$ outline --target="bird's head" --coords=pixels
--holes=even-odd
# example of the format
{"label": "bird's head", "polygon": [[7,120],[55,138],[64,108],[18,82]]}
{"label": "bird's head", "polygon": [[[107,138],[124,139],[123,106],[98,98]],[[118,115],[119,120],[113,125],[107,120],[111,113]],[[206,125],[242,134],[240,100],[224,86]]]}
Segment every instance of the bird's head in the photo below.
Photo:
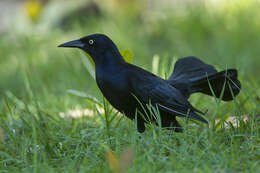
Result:
{"label": "bird's head", "polygon": [[120,53],[118,49],[111,39],[105,35],[103,34],[93,34],[88,36],[87,36],[79,39],[67,42],[60,45],[57,47],[62,47],[77,48],[81,49],[90,55],[93,60],[95,63],[95,64],[99,61],[105,60],[106,56],[111,56],[117,59],[116,57],[121,60],[122,59]]}

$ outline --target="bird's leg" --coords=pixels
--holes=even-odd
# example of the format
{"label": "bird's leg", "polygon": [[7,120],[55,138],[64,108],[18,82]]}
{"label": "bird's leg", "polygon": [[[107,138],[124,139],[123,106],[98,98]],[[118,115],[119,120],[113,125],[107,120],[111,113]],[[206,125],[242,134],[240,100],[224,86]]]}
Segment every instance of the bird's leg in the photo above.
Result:
{"label": "bird's leg", "polygon": [[139,133],[143,133],[145,130],[145,128],[144,121],[138,118],[137,121],[137,129]]}
{"label": "bird's leg", "polygon": [[174,119],[171,123],[170,126],[171,124],[171,129],[172,129],[176,132],[180,133],[183,132],[183,129],[176,119],[175,117]]}
{"label": "bird's leg", "polygon": [[169,130],[177,132],[182,132],[183,130],[181,126],[176,119],[176,117],[170,114],[166,114],[165,116],[165,113],[162,117],[162,127],[164,127]]}

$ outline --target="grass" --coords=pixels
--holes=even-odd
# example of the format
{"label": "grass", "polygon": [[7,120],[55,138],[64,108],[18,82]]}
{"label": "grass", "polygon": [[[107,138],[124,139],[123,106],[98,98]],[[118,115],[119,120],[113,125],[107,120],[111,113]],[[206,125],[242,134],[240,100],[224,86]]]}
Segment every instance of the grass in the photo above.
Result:
{"label": "grass", "polygon": [[[0,172],[175,172],[260,172],[260,166],[259,91],[259,79],[256,74],[259,74],[259,37],[258,10],[259,4],[255,1],[249,1],[246,5],[227,3],[222,2],[221,7],[215,6],[208,6],[204,4],[183,5],[173,11],[162,9],[159,14],[148,15],[138,10],[124,14],[124,9],[118,16],[112,11],[104,10],[103,17],[92,17],[83,23],[76,20],[70,28],[64,31],[61,27],[54,27],[46,31],[40,31],[34,28],[32,32],[22,33],[10,30],[12,36],[2,32],[0,43],[0,106]],[[173,62],[182,56],[195,55],[210,64],[214,64],[218,69],[237,68],[242,85],[242,91],[233,102],[220,102],[212,98],[198,94],[193,95],[189,100],[193,105],[201,110],[208,110],[206,117],[210,123],[209,127],[191,120],[179,119],[185,129],[183,134],[172,133],[148,123],[146,133],[140,134],[136,131],[135,122],[129,120],[115,111],[103,98],[94,81],[85,68],[80,59],[80,53],[76,50],[57,49],[58,44],[95,32],[107,33],[115,42],[120,50],[129,49],[134,54],[133,63],[154,72],[163,77],[169,76],[172,70]],[[87,108],[93,111],[93,115],[83,116],[79,118],[61,117],[59,113],[71,110],[80,110]],[[233,123],[224,123],[231,117],[236,117],[239,123],[239,127]],[[79,96],[66,91],[70,89],[85,92]],[[90,96],[94,96],[99,101],[94,101]],[[152,63],[152,57],[157,57],[154,63]],[[167,17],[160,17],[162,13]],[[249,120],[243,122],[244,117]]]}

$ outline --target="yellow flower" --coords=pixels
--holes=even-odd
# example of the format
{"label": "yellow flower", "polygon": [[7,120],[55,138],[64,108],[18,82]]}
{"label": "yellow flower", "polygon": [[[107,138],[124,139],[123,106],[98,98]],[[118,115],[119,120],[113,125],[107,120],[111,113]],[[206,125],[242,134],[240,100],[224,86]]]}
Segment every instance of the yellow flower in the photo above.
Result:
{"label": "yellow flower", "polygon": [[27,0],[27,2],[25,2],[25,10],[28,17],[33,21],[37,20],[39,17],[42,11],[43,6],[42,3],[38,0]]}

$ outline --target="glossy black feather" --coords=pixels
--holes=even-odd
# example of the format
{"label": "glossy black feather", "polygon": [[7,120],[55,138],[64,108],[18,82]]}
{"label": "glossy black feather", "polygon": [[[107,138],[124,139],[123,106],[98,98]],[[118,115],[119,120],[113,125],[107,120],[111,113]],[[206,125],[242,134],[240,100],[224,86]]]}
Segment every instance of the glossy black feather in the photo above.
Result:
{"label": "glossy black feather", "polygon": [[175,64],[173,73],[172,74],[169,79],[170,80],[174,80],[178,81],[190,79],[188,80],[195,80],[198,78],[199,78],[203,77],[207,75],[211,75],[217,73],[217,70],[211,65],[206,64],[197,58],[195,57],[186,57],[179,59]]}
{"label": "glossy black feather", "polygon": [[187,99],[192,93],[196,93],[198,92],[202,93],[219,98],[221,97],[222,90],[224,91],[221,99],[225,101],[231,101],[235,96],[239,94],[241,88],[241,84],[237,77],[237,70],[233,69],[229,69],[219,72],[215,69],[212,65],[206,64],[197,58],[195,57],[186,57],[178,60],[175,65],[174,70],[168,81],[171,85],[179,90]]}

